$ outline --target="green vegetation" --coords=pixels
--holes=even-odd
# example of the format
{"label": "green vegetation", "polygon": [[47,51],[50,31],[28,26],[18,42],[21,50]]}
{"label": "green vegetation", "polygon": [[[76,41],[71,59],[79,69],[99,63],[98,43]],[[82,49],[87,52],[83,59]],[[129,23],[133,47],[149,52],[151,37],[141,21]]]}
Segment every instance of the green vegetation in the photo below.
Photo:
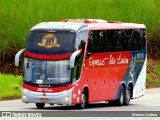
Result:
{"label": "green vegetation", "polygon": [[142,23],[146,25],[148,34],[147,38],[148,40],[148,57],[156,58],[160,58],[160,50],[159,52],[160,46],[160,17],[159,13],[160,9],[160,1],[158,0],[99,0],[44,0],[0,0],[0,9],[1,7],[0,14],[0,72],[6,73],[21,74],[18,68],[16,72],[13,63],[16,52],[25,47],[25,44],[28,32],[33,26],[41,22],[48,21],[59,21],[63,19],[74,18],[91,18],[104,19],[108,21],[117,21],[137,23]]}
{"label": "green vegetation", "polygon": [[146,86],[147,88],[160,87],[160,61],[154,61],[148,60],[148,67],[146,79],[147,83],[146,81]]}
{"label": "green vegetation", "polygon": [[159,63],[156,67],[155,65],[154,72],[159,75],[160,75],[160,65]]}
{"label": "green vegetation", "polygon": [[153,79],[151,75],[147,74],[146,79],[146,88],[153,88],[160,87],[160,79],[159,78],[155,78],[155,76]]}
{"label": "green vegetation", "polygon": [[17,76],[11,75],[0,74],[0,100],[6,99],[10,99],[17,98],[21,97],[21,90],[22,78],[21,76]]}
{"label": "green vegetation", "polygon": [[160,28],[159,14],[160,8],[159,9],[160,4],[160,0],[102,0],[64,0],[27,0],[1,0],[0,9],[1,7],[0,16],[0,51],[12,53],[22,48],[24,48],[27,35],[30,28],[36,24],[45,21],[58,21],[67,18],[95,18],[104,19],[110,21],[120,21],[127,22],[142,23],[146,24],[148,32],[148,40],[153,39],[156,41],[158,39]]}

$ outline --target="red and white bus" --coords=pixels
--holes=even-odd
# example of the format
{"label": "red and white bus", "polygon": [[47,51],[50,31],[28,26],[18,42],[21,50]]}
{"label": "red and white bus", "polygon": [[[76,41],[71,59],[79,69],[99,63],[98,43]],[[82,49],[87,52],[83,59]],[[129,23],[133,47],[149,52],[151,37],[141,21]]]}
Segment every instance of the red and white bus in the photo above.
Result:
{"label": "red and white bus", "polygon": [[22,101],[26,103],[36,103],[37,108],[44,108],[46,103],[53,105],[54,104],[74,104],[83,109],[89,103],[102,101],[106,101],[110,104],[123,106],[124,105],[128,105],[131,99],[143,96],[145,92],[146,74],[147,49],[146,42],[146,29],[145,25],[141,24],[114,22],[108,22],[104,20],[88,19],[81,20],[63,20],[60,22],[45,22],[38,24],[31,29],[29,33],[25,49],[21,50],[16,54],[15,61],[17,67],[19,63],[19,58],[22,53],[24,53],[24,59],[22,93]]}

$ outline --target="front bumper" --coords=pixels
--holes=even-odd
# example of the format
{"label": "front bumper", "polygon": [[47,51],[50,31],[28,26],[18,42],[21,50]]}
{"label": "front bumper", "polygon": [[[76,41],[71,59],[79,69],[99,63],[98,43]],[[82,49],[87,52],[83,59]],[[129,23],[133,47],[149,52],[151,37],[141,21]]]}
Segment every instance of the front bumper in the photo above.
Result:
{"label": "front bumper", "polygon": [[[44,92],[34,92],[23,88],[22,91],[22,102],[29,103],[43,103],[58,104],[71,104],[72,102],[72,89],[66,90],[61,92],[51,93],[45,93],[45,94],[44,96]],[[42,101],[42,99],[44,100],[46,101]]]}

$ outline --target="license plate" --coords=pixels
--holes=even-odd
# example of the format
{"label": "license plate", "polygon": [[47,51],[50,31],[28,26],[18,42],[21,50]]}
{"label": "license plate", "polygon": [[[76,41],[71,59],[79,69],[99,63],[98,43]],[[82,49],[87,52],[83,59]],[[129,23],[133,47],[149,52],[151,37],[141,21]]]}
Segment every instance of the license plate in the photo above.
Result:
{"label": "license plate", "polygon": [[48,102],[48,98],[40,98],[40,101],[43,102]]}

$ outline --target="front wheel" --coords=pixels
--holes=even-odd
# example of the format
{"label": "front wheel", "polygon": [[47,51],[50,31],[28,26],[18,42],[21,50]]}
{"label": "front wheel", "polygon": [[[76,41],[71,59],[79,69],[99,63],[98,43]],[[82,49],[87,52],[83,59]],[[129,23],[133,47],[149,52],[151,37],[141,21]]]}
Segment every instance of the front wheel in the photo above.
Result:
{"label": "front wheel", "polygon": [[87,99],[85,91],[83,91],[81,98],[81,103],[76,105],[79,109],[84,109],[86,106]]}
{"label": "front wheel", "polygon": [[50,105],[55,105],[52,103],[50,103]]}
{"label": "front wheel", "polygon": [[44,108],[45,104],[46,103],[36,103],[37,108],[42,109]]}

